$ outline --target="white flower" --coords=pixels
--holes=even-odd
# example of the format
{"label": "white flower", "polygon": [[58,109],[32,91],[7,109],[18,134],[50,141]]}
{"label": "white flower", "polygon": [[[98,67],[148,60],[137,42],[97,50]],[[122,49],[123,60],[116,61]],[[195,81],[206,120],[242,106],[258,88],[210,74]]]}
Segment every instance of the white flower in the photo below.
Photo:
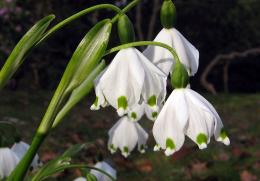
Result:
{"label": "white flower", "polygon": [[74,179],[74,181],[86,181],[86,178],[82,177],[77,177],[79,178]]}
{"label": "white flower", "polygon": [[149,106],[149,108],[155,111],[158,111],[158,105],[165,99],[166,91],[166,82],[167,76],[158,68],[151,63],[141,52],[134,48],[127,48],[119,51],[111,63],[108,67],[95,81],[95,90],[97,98],[95,102],[91,107],[91,109],[99,109],[99,107],[107,102],[112,106],[117,109],[119,116],[126,114],[135,105],[143,101]]}
{"label": "white flower", "polygon": [[11,149],[7,148],[0,148],[0,179],[2,179],[10,175],[10,174],[16,166],[18,164],[19,160],[19,159],[16,155]]}
{"label": "white flower", "polygon": [[[154,41],[164,43],[175,49],[179,58],[181,62],[185,66],[187,70],[189,75],[193,75],[197,72],[199,64],[199,52],[181,33],[177,30],[175,28],[167,29],[163,28],[159,33],[154,40]],[[169,74],[169,73],[172,69],[172,67],[175,62],[171,53],[166,49],[161,47],[155,46],[148,46],[148,48],[143,52],[146,57],[150,60],[158,67],[167,75]]]}
{"label": "white flower", "polygon": [[[29,148],[31,146],[26,143],[22,141],[19,142],[14,144],[11,149],[17,156],[20,160],[21,160]],[[36,154],[33,160],[31,165],[33,169],[35,169],[39,167],[41,163],[39,158],[38,154]]]}
{"label": "white flower", "polygon": [[[100,162],[97,162],[94,167],[102,170],[107,173],[115,179],[117,178],[116,175],[116,170],[109,165],[109,164],[104,161]],[[111,181],[111,180],[108,176],[103,173],[100,172],[100,171],[92,169],[90,172],[92,174],[96,176],[97,180],[98,181]]]}
{"label": "white flower", "polygon": [[158,116],[154,124],[153,129],[153,134],[155,138],[157,144],[154,149],[158,150],[159,148],[166,149],[165,154],[170,155],[179,150],[182,146],[186,135],[190,138],[197,144],[200,149],[204,149],[210,141],[210,137],[214,134],[217,141],[220,141],[227,145],[231,144],[229,140],[225,131],[224,131],[222,122],[218,114],[211,104],[204,98],[200,95],[194,91],[188,88],[183,88],[181,89],[176,89],[172,92]]}
{"label": "white flower", "polygon": [[116,152],[117,148],[119,148],[120,149],[123,156],[127,157],[130,153],[135,147],[138,143],[138,150],[142,153],[146,152],[145,151],[146,143],[148,138],[148,134],[146,132],[136,121],[131,121],[127,116],[123,116],[125,117],[120,118],[118,122],[109,130],[109,136],[108,147],[111,152],[112,153]]}

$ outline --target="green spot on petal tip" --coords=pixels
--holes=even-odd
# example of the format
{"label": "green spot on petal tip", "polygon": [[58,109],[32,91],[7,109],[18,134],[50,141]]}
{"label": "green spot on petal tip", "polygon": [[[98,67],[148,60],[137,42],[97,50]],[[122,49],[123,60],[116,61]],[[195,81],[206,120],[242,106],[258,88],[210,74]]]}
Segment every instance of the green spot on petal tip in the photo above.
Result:
{"label": "green spot on petal tip", "polygon": [[223,140],[228,137],[226,131],[223,129],[221,129],[220,134],[220,136]]}
{"label": "green spot on petal tip", "polygon": [[207,137],[204,133],[200,133],[199,135],[198,133],[196,140],[199,145],[204,144],[202,143],[207,143],[208,138]]}
{"label": "green spot on petal tip", "polygon": [[98,103],[98,99],[99,99],[97,95],[96,98],[94,102],[94,104],[97,108]]}
{"label": "green spot on petal tip", "polygon": [[118,107],[119,108],[123,108],[125,111],[128,105],[127,100],[125,96],[122,96],[117,99]]}
{"label": "green spot on petal tip", "polygon": [[173,140],[171,138],[167,138],[166,141],[166,148],[168,148],[172,150],[176,148],[176,147]]}
{"label": "green spot on petal tip", "polygon": [[135,120],[137,118],[137,114],[134,112],[131,113],[131,118],[133,118]]}
{"label": "green spot on petal tip", "polygon": [[148,101],[148,105],[151,106],[157,105],[156,104],[156,96],[154,95],[150,97],[149,97]]}
{"label": "green spot on petal tip", "polygon": [[158,112],[152,112],[152,118],[156,118],[158,116]]}
{"label": "green spot on petal tip", "polygon": [[127,146],[123,147],[123,152],[128,153],[129,151]]}

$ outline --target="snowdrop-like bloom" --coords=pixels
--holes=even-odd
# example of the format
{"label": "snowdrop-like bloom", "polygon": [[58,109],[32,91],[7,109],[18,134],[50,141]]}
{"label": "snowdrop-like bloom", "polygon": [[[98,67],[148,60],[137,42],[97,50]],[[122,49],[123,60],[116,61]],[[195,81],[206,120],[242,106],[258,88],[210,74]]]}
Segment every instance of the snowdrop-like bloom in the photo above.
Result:
{"label": "snowdrop-like bloom", "polygon": [[[21,160],[29,148],[31,146],[26,143],[22,141],[19,142],[14,144],[11,149],[17,156],[20,160]],[[33,160],[31,165],[33,169],[35,169],[39,167],[41,163],[39,157],[37,153]]]}
{"label": "snowdrop-like bloom", "polygon": [[184,142],[186,134],[190,138],[197,144],[200,149],[204,149],[210,141],[210,137],[214,134],[216,140],[222,142],[226,145],[230,145],[230,141],[225,131],[224,131],[222,122],[218,114],[211,104],[204,98],[200,95],[194,91],[188,88],[183,88],[179,89],[176,89],[172,92],[158,116],[154,124],[153,129],[153,134],[157,144],[153,150],[159,150],[159,148],[165,149],[165,154],[168,156],[179,150],[182,146]]}
{"label": "snowdrop-like bloom", "polygon": [[19,160],[19,159],[16,155],[11,149],[7,148],[0,148],[0,179],[2,179],[10,175],[10,174],[16,166],[18,164]]}
{"label": "snowdrop-like bloom", "polygon": [[[189,75],[193,75],[197,72],[199,64],[199,51],[180,33],[177,29],[173,28],[169,29],[163,28],[159,33],[154,40],[154,41],[164,43],[175,49],[179,58],[181,62],[185,66],[187,70]],[[143,52],[146,57],[150,60],[158,67],[167,75],[168,75],[170,71],[171,71],[176,60],[174,60],[172,54],[166,49],[161,47],[155,46],[148,46],[148,48]]]}
{"label": "snowdrop-like bloom", "polygon": [[120,149],[123,156],[126,158],[135,147],[138,143],[138,150],[142,153],[146,152],[145,151],[146,144],[148,137],[148,135],[144,129],[140,126],[138,122],[134,121],[132,121],[126,116],[125,116],[118,120],[118,121],[109,131],[109,136],[108,147],[111,153],[115,153],[118,147]]}
{"label": "snowdrop-like bloom", "polygon": [[158,68],[151,63],[141,52],[134,48],[127,48],[119,51],[111,63],[106,70],[102,72],[100,76],[95,80],[95,91],[97,97],[95,103],[91,107],[92,111],[98,109],[107,102],[108,103],[115,108],[116,108],[119,116],[123,116],[125,114],[137,104],[143,101],[146,103],[151,110],[158,111],[158,105],[165,99],[166,91],[166,80],[167,76]]}
{"label": "snowdrop-like bloom", "polygon": [[[102,170],[107,173],[115,179],[117,178],[116,174],[116,170],[109,165],[109,164],[104,161],[100,161],[102,162],[97,162],[94,167]],[[106,175],[97,170],[92,169],[90,172],[92,174],[96,176],[97,180],[98,181],[111,181],[111,179]]]}

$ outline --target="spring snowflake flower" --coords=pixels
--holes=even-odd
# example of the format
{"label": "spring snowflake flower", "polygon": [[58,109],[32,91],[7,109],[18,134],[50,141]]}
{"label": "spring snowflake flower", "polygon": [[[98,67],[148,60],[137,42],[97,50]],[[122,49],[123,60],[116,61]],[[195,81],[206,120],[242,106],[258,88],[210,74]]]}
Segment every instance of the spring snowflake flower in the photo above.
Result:
{"label": "spring snowflake flower", "polygon": [[0,148],[0,179],[2,179],[10,175],[10,174],[16,166],[18,164],[19,160],[19,159],[16,155],[11,149],[7,148]]}
{"label": "spring snowflake flower", "polygon": [[158,116],[154,124],[153,129],[153,134],[157,144],[153,150],[159,150],[159,148],[165,149],[165,154],[168,156],[179,150],[182,146],[186,135],[190,138],[197,144],[200,149],[204,149],[210,141],[210,137],[214,134],[216,140],[222,142],[226,145],[230,145],[230,141],[225,131],[224,131],[222,122],[218,114],[211,104],[204,98],[200,95],[194,91],[188,88],[183,88],[179,89],[176,89],[172,92]]}
{"label": "spring snowflake flower", "polygon": [[[186,68],[188,72],[188,74],[193,76],[197,71],[198,70],[199,62],[199,51],[175,28],[171,28],[169,29],[163,28],[159,33],[154,40],[154,41],[164,43],[175,49],[179,58],[181,62]],[[148,48],[142,53],[158,67],[167,75],[169,74],[169,73],[172,69],[175,62],[171,53],[166,49],[161,47],[155,46],[148,46]]]}
{"label": "spring snowflake flower", "polygon": [[142,153],[146,152],[145,151],[146,144],[148,137],[148,135],[144,129],[140,126],[138,122],[134,121],[131,121],[127,116],[123,116],[109,131],[109,136],[108,147],[111,153],[115,153],[118,147],[120,149],[123,156],[127,157],[135,147],[138,143],[138,150]]}
{"label": "spring snowflake flower", "polygon": [[127,48],[119,51],[111,63],[106,70],[102,72],[100,76],[95,80],[95,84],[96,100],[91,107],[92,110],[96,110],[108,103],[115,108],[116,108],[119,116],[123,116],[125,114],[137,104],[143,101],[150,109],[154,111],[158,111],[158,105],[165,99],[166,91],[166,80],[167,76],[158,68],[151,63],[141,52],[134,48]]}
{"label": "spring snowflake flower", "polygon": [[[30,146],[31,145],[29,145],[26,143],[22,141],[19,142],[14,144],[11,149],[17,156],[20,160],[22,159],[25,154],[28,150]],[[33,160],[31,165],[32,169],[35,169],[39,167],[41,163],[39,157],[37,153]]]}
{"label": "spring snowflake flower", "polygon": [[[97,162],[94,167],[102,170],[107,173],[115,179],[117,178],[116,174],[116,170],[109,165],[109,164],[104,161],[100,161],[102,162]],[[100,172],[100,171],[92,169],[90,172],[92,174],[96,176],[97,180],[98,181],[111,181],[111,180],[108,176],[103,173]]]}

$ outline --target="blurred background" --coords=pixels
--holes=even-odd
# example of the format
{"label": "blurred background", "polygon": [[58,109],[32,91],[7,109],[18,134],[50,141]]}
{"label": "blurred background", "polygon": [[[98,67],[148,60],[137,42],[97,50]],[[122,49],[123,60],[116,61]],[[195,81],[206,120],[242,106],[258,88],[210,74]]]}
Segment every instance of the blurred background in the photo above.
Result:
{"label": "blurred background", "polygon": [[[204,95],[216,107],[226,126],[231,138],[231,146],[227,147],[213,141],[207,150],[200,151],[194,144],[187,140],[184,148],[172,157],[166,157],[161,153],[151,152],[154,141],[152,136],[149,140],[149,148],[145,156],[135,152],[127,160],[118,154],[110,155],[106,149],[107,132],[119,117],[110,108],[97,112],[90,112],[89,107],[94,99],[94,92],[72,111],[61,127],[48,138],[40,152],[43,162],[51,159],[62,152],[72,144],[91,141],[90,146],[79,156],[78,161],[92,163],[95,157],[100,154],[114,163],[114,167],[118,170],[119,180],[204,180],[215,181],[229,180],[256,181],[260,179],[260,139],[260,130],[259,126],[260,116],[260,79],[258,74],[260,70],[260,0],[174,0],[178,16],[176,28],[200,51],[200,65],[198,73],[192,79],[192,88]],[[87,31],[98,21],[106,17],[114,17],[113,11],[99,11],[83,17],[57,33],[33,52],[26,60],[5,89],[1,92],[0,101],[0,119],[12,121],[16,123],[25,139],[29,142],[48,105],[49,101],[74,50]],[[55,23],[83,9],[99,3],[112,3],[123,8],[130,0],[111,1],[107,0],[9,0],[0,0],[0,66],[2,66],[15,45],[21,37],[36,21],[49,14],[56,14]],[[142,3],[128,13],[135,27],[138,40],[152,40],[161,29],[159,14],[160,6],[163,0],[142,0]],[[56,180],[70,180],[81,173],[78,169],[55,177]],[[115,27],[111,39],[110,47],[118,44]],[[147,130],[151,130],[152,123],[145,119],[141,123]]]}

